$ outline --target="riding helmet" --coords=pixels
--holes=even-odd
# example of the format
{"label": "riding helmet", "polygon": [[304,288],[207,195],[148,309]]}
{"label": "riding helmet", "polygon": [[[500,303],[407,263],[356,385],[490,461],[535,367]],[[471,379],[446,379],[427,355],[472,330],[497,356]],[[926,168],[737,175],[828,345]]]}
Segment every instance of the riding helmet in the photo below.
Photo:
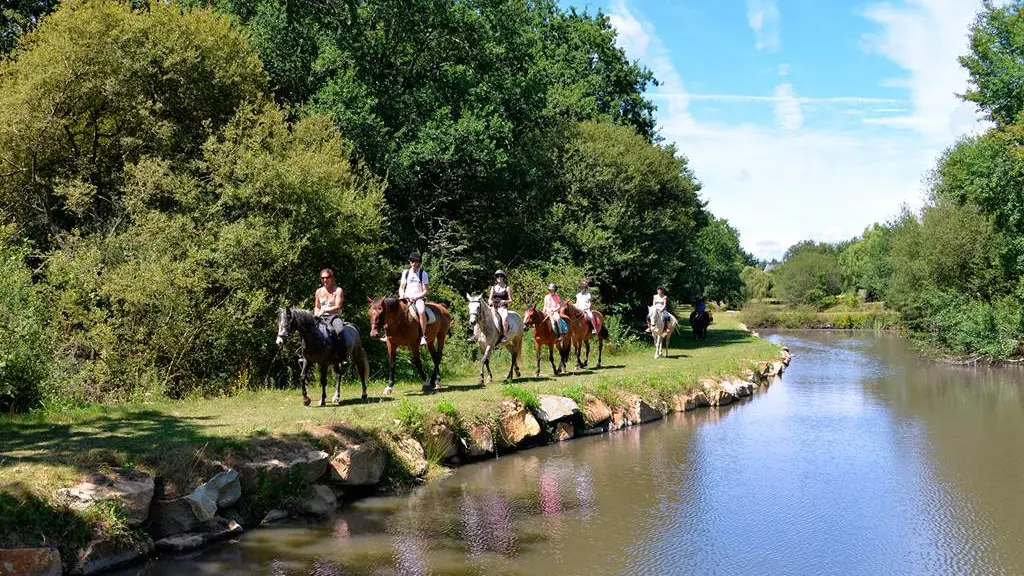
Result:
{"label": "riding helmet", "polygon": [[548,288],[550,290],[557,290],[557,284],[553,283],[549,283]]}
{"label": "riding helmet", "polygon": [[419,252],[413,251],[409,256],[409,261],[413,261],[417,262],[421,261],[421,256]]}
{"label": "riding helmet", "polygon": [[495,277],[506,277],[506,275],[504,271],[500,269],[498,269],[494,274]]}

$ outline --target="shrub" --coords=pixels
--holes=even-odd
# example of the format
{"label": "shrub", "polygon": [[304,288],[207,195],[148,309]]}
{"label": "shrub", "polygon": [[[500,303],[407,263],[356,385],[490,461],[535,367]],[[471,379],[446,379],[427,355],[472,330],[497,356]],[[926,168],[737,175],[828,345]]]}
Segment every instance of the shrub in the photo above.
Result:
{"label": "shrub", "polygon": [[50,332],[45,306],[33,288],[31,273],[24,263],[26,250],[5,240],[10,232],[0,228],[0,412],[20,412],[39,406],[43,399],[41,385],[48,376],[51,368]]}

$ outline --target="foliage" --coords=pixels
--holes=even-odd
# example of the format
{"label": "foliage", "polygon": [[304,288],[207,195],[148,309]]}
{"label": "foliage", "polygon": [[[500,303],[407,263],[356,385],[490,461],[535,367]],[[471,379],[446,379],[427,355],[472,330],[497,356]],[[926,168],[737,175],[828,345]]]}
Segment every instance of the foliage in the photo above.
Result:
{"label": "foliage", "polygon": [[726,220],[713,217],[708,224],[700,230],[697,241],[702,262],[700,268],[701,274],[693,280],[702,286],[700,295],[708,300],[737,305],[741,304],[744,286],[741,276],[744,270],[744,254],[740,244],[738,231],[728,224]]}
{"label": "foliage", "polygon": [[412,403],[403,397],[395,411],[395,419],[411,434],[416,437],[422,437],[424,433],[424,424],[425,414],[420,407]]}
{"label": "foliage", "polygon": [[825,244],[816,244],[811,242],[796,245],[788,250],[782,263],[773,272],[775,290],[778,296],[786,302],[794,304],[806,304],[818,306],[827,305],[826,297],[838,295],[842,290],[842,276],[835,248]]}
{"label": "foliage", "polygon": [[537,411],[540,407],[540,403],[539,399],[535,393],[517,384],[511,384],[504,387],[504,394],[509,397],[517,399],[522,402],[525,407],[531,411]]}
{"label": "foliage", "polygon": [[773,279],[771,274],[767,272],[762,268],[753,266],[745,266],[740,274],[740,279],[743,284],[743,291],[744,301],[765,299],[773,296]]}
{"label": "foliage", "polygon": [[970,32],[970,53],[959,58],[960,64],[967,70],[971,87],[964,95],[964,99],[976,103],[999,127],[1022,122],[1021,114],[1024,104],[1024,2],[1017,0],[997,3],[990,0],[984,0],[982,10],[977,16]]}
{"label": "foliage", "polygon": [[52,360],[50,347],[52,338],[44,301],[36,292],[32,284],[31,272],[25,265],[26,249],[9,242],[10,230],[0,229],[0,413],[18,412],[38,406],[42,400],[40,385],[48,378]]}

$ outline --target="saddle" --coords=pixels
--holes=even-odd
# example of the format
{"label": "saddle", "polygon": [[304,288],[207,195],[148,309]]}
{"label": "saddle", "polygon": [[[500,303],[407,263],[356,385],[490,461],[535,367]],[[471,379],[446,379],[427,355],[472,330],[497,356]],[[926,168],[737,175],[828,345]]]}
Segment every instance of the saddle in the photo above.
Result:
{"label": "saddle", "polygon": [[[429,302],[426,302],[425,311],[426,322],[428,325],[436,322],[437,316]],[[408,308],[410,319],[418,323],[418,314],[414,306],[410,305]]]}

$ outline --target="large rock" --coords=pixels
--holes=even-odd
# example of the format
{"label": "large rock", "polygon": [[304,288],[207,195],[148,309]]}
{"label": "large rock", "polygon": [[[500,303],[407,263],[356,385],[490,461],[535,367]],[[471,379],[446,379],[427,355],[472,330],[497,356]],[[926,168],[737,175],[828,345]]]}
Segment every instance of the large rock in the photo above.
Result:
{"label": "large rock", "polygon": [[219,473],[205,483],[201,484],[190,494],[185,497],[191,504],[196,518],[202,523],[213,519],[219,508],[227,507],[235,503],[241,498],[242,492],[238,472],[234,470]]}
{"label": "large rock", "polygon": [[121,469],[112,469],[108,472],[93,473],[84,481],[70,488],[60,490],[59,494],[74,508],[80,510],[95,502],[112,501],[119,503],[130,526],[138,526],[148,518],[150,506],[154,495],[154,480],[151,475],[137,470]]}
{"label": "large rock", "polygon": [[346,485],[372,485],[378,483],[382,475],[386,462],[386,452],[375,440],[367,438],[360,444],[350,445],[338,451],[330,463],[330,479],[336,483]]}
{"label": "large rock", "polygon": [[273,484],[284,484],[292,478],[297,478],[304,484],[312,484],[321,478],[327,471],[331,456],[324,451],[313,449],[307,445],[299,445],[291,448],[277,448],[273,457],[267,457],[244,463],[239,469],[239,480],[243,494],[251,494],[256,492],[263,481]]}
{"label": "large rock", "polygon": [[408,434],[404,433],[390,433],[387,438],[389,448],[394,456],[410,475],[418,477],[422,476],[426,473],[428,465],[422,445],[414,438]]}
{"label": "large rock", "polygon": [[289,471],[289,475],[296,474],[306,484],[312,484],[321,478],[327,471],[330,460],[330,455],[324,451],[318,450],[309,450],[292,458],[288,463]]}
{"label": "large rock", "polygon": [[541,429],[537,420],[523,404],[519,399],[506,399],[501,403],[499,418],[499,442],[508,447],[514,447],[528,438],[534,437],[540,434]]}
{"label": "large rock", "polygon": [[551,395],[538,395],[540,406],[535,415],[538,420],[544,424],[549,424],[564,419],[572,418],[578,410],[576,402],[570,398]]}
{"label": "large rock", "polygon": [[160,539],[177,534],[194,531],[198,528],[201,522],[196,516],[192,502],[185,497],[172,500],[157,500],[153,506],[153,516],[150,526],[150,532],[155,538]]}
{"label": "large rock", "polygon": [[718,381],[709,380],[701,380],[700,383],[704,389],[704,393],[710,406],[723,406],[731,403],[735,397],[724,389]]}
{"label": "large rock", "polygon": [[468,454],[472,457],[481,457],[494,453],[494,440],[491,428],[486,422],[476,422],[468,427],[467,432],[468,437],[465,442]]}
{"label": "large rock", "polygon": [[781,360],[785,366],[789,366],[792,358],[792,354],[788,348],[789,347],[783,346],[780,352]]}
{"label": "large rock", "polygon": [[612,412],[609,406],[602,400],[590,394],[585,394],[583,398],[583,412],[585,424],[591,427],[595,427],[609,420],[612,416]]}
{"label": "large rock", "polygon": [[556,422],[555,428],[552,434],[552,437],[555,442],[559,442],[568,440],[574,438],[574,428],[572,424],[564,421]]}
{"label": "large rock", "polygon": [[676,412],[681,412],[693,410],[698,406],[698,392],[690,392],[688,393],[679,393],[672,395],[670,409]]}
{"label": "large rock", "polygon": [[444,416],[439,416],[430,426],[427,432],[426,441],[433,452],[438,455],[440,460],[448,460],[458,456],[459,452],[458,448],[459,446],[458,438]]}
{"label": "large rock", "polygon": [[616,406],[611,412],[611,416],[608,422],[607,427],[608,431],[616,431],[632,424],[626,413],[626,408],[622,406]]}
{"label": "large rock", "polygon": [[149,555],[154,549],[154,542],[147,537],[144,541],[132,543],[117,543],[104,540],[94,540],[79,552],[76,564],[68,573],[77,576],[91,576],[134,561]]}
{"label": "large rock", "polygon": [[738,398],[752,395],[753,391],[753,384],[736,379],[732,380],[724,380],[719,383],[722,389],[733,396]]}
{"label": "large rock", "polygon": [[63,566],[58,550],[51,548],[29,548],[25,549],[0,549],[0,576],[61,576],[63,572]]}
{"label": "large rock", "polygon": [[328,486],[321,484],[316,484],[308,487],[307,492],[300,506],[302,511],[313,516],[326,517],[332,514],[337,509],[337,498],[333,490]]}
{"label": "large rock", "polygon": [[638,396],[634,395],[627,395],[623,400],[624,415],[630,424],[636,425],[656,420],[663,418],[663,413],[655,408]]}
{"label": "large rock", "polygon": [[154,542],[156,549],[169,552],[183,552],[199,548],[211,542],[218,541],[243,532],[242,526],[235,521],[217,517],[204,531],[175,535]]}

